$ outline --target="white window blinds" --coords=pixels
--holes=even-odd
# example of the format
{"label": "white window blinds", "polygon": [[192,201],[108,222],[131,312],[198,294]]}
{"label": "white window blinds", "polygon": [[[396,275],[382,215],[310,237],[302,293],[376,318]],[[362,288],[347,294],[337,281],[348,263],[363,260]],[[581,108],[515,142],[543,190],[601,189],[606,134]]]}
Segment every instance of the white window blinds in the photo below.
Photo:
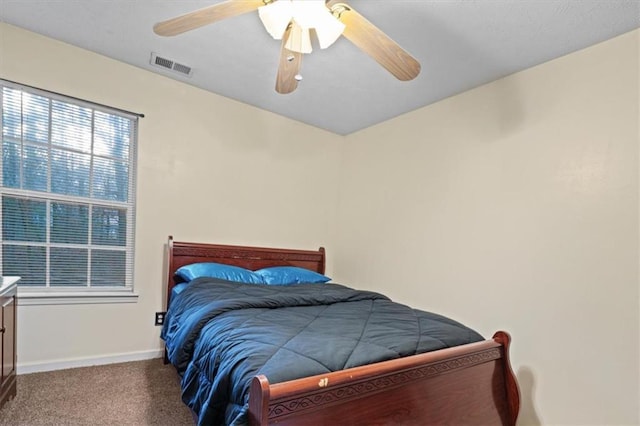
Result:
{"label": "white window blinds", "polygon": [[2,148],[0,199],[2,226],[0,239],[2,246],[0,267],[4,276],[21,276],[20,286],[54,292],[58,290],[132,289],[135,209],[135,151],[137,139],[137,116],[113,109],[0,80]]}

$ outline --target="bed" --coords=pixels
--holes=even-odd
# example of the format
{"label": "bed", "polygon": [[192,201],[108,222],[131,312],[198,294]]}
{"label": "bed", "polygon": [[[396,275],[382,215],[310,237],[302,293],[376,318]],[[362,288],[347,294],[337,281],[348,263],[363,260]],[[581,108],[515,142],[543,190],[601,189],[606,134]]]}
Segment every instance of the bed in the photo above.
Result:
{"label": "bed", "polygon": [[[263,374],[256,374],[247,381],[248,401],[243,418],[236,424],[263,425],[275,424],[288,425],[424,425],[428,424],[473,425],[515,425],[519,409],[519,390],[509,359],[510,335],[499,330],[489,339],[384,361],[273,383]],[[179,283],[175,274],[178,269],[186,265],[203,262],[212,262],[246,268],[252,271],[270,266],[295,266],[323,274],[325,269],[325,252],[322,247],[318,251],[178,242],[169,237],[167,248],[167,277],[166,302],[170,321],[172,296],[178,301],[184,296],[176,297],[174,291]],[[197,409],[193,415],[200,425],[212,423],[203,417],[199,418]],[[183,400],[188,389],[196,380],[191,380],[186,384],[183,375]],[[315,286],[315,293],[319,287],[330,294],[331,287]],[[271,287],[254,285],[248,290],[259,291],[254,287]],[[165,349],[165,363],[170,358]]]}

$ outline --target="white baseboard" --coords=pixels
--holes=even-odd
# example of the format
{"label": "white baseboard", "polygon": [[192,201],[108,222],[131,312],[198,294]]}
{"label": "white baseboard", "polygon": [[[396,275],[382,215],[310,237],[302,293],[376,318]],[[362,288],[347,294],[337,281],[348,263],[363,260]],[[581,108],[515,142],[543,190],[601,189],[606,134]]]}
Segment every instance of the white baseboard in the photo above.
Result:
{"label": "white baseboard", "polygon": [[115,354],[106,356],[78,358],[59,360],[48,362],[22,363],[18,362],[17,367],[17,375],[74,368],[125,362],[146,360],[150,359],[161,358],[165,352],[161,349]]}

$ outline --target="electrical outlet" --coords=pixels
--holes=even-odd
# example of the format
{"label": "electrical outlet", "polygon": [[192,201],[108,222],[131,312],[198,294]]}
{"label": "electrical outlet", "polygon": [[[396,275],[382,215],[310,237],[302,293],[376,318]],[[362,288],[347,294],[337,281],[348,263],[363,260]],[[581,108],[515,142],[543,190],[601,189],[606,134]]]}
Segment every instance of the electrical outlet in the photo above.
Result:
{"label": "electrical outlet", "polygon": [[156,312],[155,315],[155,324],[156,326],[160,326],[164,324],[164,323],[166,312]]}

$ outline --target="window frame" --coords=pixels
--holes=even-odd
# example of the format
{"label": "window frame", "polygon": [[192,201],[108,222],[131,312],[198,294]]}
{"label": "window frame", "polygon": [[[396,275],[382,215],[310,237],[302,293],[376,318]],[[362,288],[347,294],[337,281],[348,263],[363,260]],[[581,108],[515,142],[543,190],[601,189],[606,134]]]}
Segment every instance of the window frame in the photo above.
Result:
{"label": "window frame", "polygon": [[[48,161],[48,185],[46,191],[0,186],[0,197],[16,197],[45,202],[47,212],[46,239],[45,243],[33,242],[10,242],[15,246],[24,245],[31,246],[56,247],[56,243],[51,242],[50,207],[52,203],[60,202],[70,204],[86,205],[91,212],[96,207],[122,209],[126,210],[126,223],[124,253],[125,251],[125,286],[108,286],[102,285],[91,287],[88,282],[86,286],[51,287],[51,268],[48,254],[45,272],[46,281],[44,286],[18,286],[19,304],[35,305],[93,303],[117,303],[136,302],[138,296],[134,289],[134,273],[137,194],[136,193],[138,132],[139,128],[138,120],[142,115],[10,81],[0,78],[0,129],[3,129],[3,88],[6,87],[49,99],[49,124],[48,138],[46,146],[50,156],[52,146],[51,113],[53,100],[91,109],[91,138],[92,144],[96,134],[95,119],[96,112],[123,117],[131,121],[129,138],[128,155],[126,162],[128,168],[127,201],[106,200],[92,197],[92,192],[87,196],[79,196],[54,193],[51,188],[51,156]],[[97,244],[88,239],[87,244],[77,244],[78,248],[90,250],[103,249],[110,246]],[[89,155],[90,161],[89,174],[94,175],[94,158],[110,158],[95,153],[92,148]],[[23,146],[28,145],[40,146],[39,144],[24,141],[24,132],[17,141]],[[0,250],[0,272],[3,267],[2,258],[4,250]],[[0,245],[4,246],[4,239],[0,228]],[[74,148],[64,147],[65,152],[75,152]],[[0,177],[5,163],[0,160]],[[87,271],[90,282],[91,266],[89,262]],[[92,228],[90,212],[88,229]],[[21,160],[20,173],[22,177],[23,169]],[[2,223],[2,210],[0,210],[0,223]],[[2,144],[6,140],[2,134]],[[66,245],[72,249],[75,245]]]}

